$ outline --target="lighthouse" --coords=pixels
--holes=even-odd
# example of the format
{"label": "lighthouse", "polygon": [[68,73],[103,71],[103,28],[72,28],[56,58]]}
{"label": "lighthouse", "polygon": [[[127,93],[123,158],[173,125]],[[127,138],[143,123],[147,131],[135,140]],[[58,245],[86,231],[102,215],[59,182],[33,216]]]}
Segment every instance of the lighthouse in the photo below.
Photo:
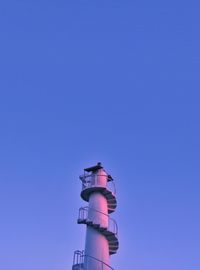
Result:
{"label": "lighthouse", "polygon": [[118,229],[116,221],[109,216],[115,211],[117,205],[115,184],[111,175],[106,172],[101,163],[97,163],[97,165],[84,169],[84,173],[79,177],[82,183],[81,198],[89,204],[80,208],[77,221],[78,224],[85,224],[86,228],[85,249],[81,251],[77,249],[74,254],[72,270],[114,270],[110,265],[110,256],[116,253],[119,247],[118,234]]}

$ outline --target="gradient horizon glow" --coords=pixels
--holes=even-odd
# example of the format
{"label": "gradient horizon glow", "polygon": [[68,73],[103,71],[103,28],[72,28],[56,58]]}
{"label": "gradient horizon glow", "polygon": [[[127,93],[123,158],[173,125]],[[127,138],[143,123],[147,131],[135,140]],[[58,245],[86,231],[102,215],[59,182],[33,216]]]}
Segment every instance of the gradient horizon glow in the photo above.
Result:
{"label": "gradient horizon glow", "polygon": [[76,225],[78,210],[81,204],[79,175],[85,167],[101,162],[116,181],[118,205],[113,217],[118,221],[120,245],[118,253],[111,258],[111,265],[116,270],[124,269],[139,270],[199,270],[200,228],[199,210],[200,206],[200,171],[199,167],[200,161],[200,75],[200,5],[199,1],[151,1],[109,0],[105,1],[61,0],[1,0],[0,8],[0,169],[0,270],[71,270],[74,249],[84,249],[85,226]]}

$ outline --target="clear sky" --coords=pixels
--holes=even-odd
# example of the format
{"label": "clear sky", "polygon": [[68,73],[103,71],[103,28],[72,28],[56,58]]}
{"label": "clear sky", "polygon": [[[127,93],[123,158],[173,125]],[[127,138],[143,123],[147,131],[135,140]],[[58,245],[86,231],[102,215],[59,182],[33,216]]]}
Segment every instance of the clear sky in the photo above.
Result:
{"label": "clear sky", "polygon": [[81,188],[79,177],[83,169],[100,161],[116,180],[118,195],[118,209],[113,215],[119,222],[120,251],[112,257],[111,265],[116,269],[147,270],[199,270],[200,224],[199,210],[200,206],[200,92],[200,1],[171,0],[167,1],[87,0],[0,0],[0,270],[70,270],[74,250],[84,248],[85,226],[76,224],[78,208],[86,204],[79,197]]}

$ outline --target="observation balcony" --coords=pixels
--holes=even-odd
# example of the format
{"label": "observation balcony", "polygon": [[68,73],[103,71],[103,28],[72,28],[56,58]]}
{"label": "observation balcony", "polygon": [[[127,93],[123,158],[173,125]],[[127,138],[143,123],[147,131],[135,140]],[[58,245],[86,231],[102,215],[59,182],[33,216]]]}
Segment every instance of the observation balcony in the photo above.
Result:
{"label": "observation balcony", "polygon": [[87,262],[89,262],[89,260],[93,260],[94,261],[99,265],[98,269],[101,270],[115,270],[112,267],[102,261],[95,258],[89,255],[84,254],[84,251],[82,251],[76,250],[74,253],[73,263],[72,270],[92,270],[90,269],[89,268]]}
{"label": "observation balcony", "polygon": [[[90,173],[85,172],[84,175],[79,176],[81,181],[82,181],[82,185],[81,198],[86,201],[88,202],[89,200],[90,194],[94,192],[100,192],[104,195],[107,200],[108,206],[108,212],[109,214],[115,211],[116,205],[117,207],[116,194],[116,190],[114,182],[111,176],[109,175],[105,175]],[[101,177],[107,178],[106,179],[105,183],[102,184]]]}

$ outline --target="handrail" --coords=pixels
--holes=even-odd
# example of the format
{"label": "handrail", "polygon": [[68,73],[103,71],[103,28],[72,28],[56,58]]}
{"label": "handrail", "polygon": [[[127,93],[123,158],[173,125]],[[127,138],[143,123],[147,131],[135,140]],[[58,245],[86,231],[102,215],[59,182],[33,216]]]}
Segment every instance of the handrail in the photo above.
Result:
{"label": "handrail", "polygon": [[[87,206],[85,207],[81,207],[79,210],[79,214],[78,218],[81,219],[89,219],[88,217],[89,209],[91,209],[91,210],[99,213],[107,217],[108,219],[108,227],[107,229],[112,232],[117,236],[118,234],[118,227],[116,221],[107,214],[93,208]],[[93,221],[92,219],[91,221]]]}
{"label": "handrail", "polygon": [[77,250],[74,252],[73,261],[73,265],[79,264],[83,263],[83,259],[84,251],[81,251]]}
{"label": "handrail", "polygon": [[[81,251],[77,250],[74,252],[73,265],[82,264],[84,263],[84,259],[86,258],[90,258],[101,263],[101,266],[102,270],[104,270],[104,267],[111,269],[109,270],[114,270],[113,268],[106,263],[90,255],[84,254],[84,251]],[[88,270],[90,269],[87,269],[87,265],[86,265],[86,269],[83,270]]]}
{"label": "handrail", "polygon": [[[105,187],[107,187],[115,196],[116,194],[116,188],[113,179],[111,179],[109,175],[93,174],[84,174],[80,176],[80,178],[82,182],[82,190],[86,189],[87,188],[92,187],[98,185],[96,186],[101,186],[101,183],[97,182],[99,181],[99,176],[103,176],[107,178],[107,182]],[[108,180],[109,178],[109,182]]]}
{"label": "handrail", "polygon": [[[86,254],[82,256],[90,258],[101,263],[102,269],[103,270],[104,270],[104,266],[105,266],[111,270],[114,270],[114,268],[113,268],[106,263],[92,256],[88,255],[86,255]],[[83,270],[88,270],[90,269],[87,269],[87,266],[86,269]]]}

